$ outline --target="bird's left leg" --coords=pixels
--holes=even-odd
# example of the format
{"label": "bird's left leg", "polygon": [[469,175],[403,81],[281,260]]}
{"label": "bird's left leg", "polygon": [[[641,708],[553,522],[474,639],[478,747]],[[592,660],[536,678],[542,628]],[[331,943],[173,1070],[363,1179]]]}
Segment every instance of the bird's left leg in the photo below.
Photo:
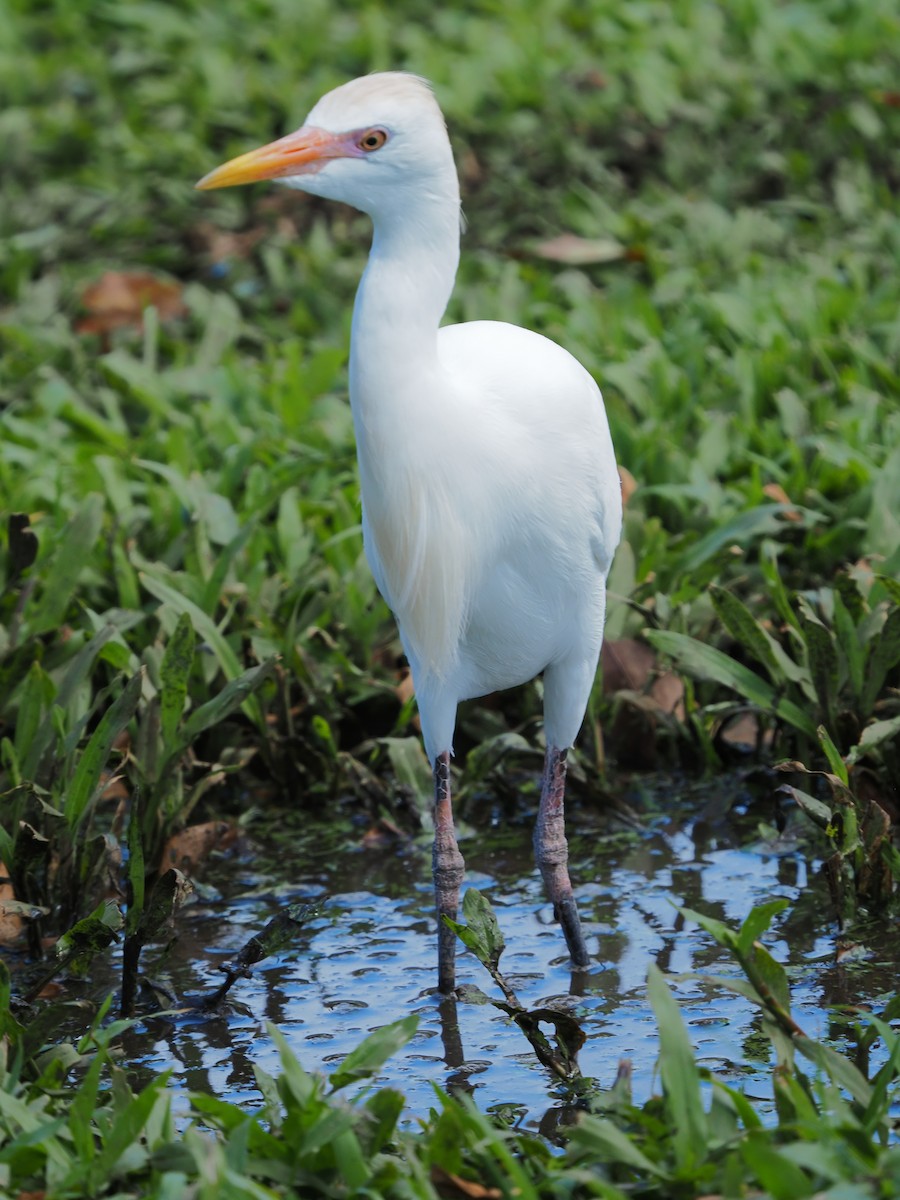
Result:
{"label": "bird's left leg", "polygon": [[556,916],[562,927],[572,961],[578,967],[588,966],[590,960],[568,872],[568,848],[564,826],[564,797],[566,773],[566,751],[547,744],[539,812],[534,834],[535,857]]}
{"label": "bird's left leg", "polygon": [[456,935],[443,921],[444,914],[453,920],[457,919],[460,886],[464,876],[465,863],[457,845],[452,814],[450,780],[450,754],[446,751],[437,757],[434,768],[435,788],[433,870],[438,926],[438,986],[440,993],[451,993],[455,987],[455,963]]}

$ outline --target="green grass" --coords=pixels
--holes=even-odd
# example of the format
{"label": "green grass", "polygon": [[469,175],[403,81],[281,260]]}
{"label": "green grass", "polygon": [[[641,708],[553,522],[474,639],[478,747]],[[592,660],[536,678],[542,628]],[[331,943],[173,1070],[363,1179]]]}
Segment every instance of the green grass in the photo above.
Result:
{"label": "green grass", "polygon": [[[787,755],[828,776],[789,776],[798,803],[826,833],[843,921],[896,907],[900,861],[883,813],[900,765],[900,392],[898,141],[900,13],[892,0],[588,3],[359,4],[99,2],[89,5],[0,0],[0,511],[0,855],[13,882],[31,952],[62,933],[75,959],[103,951],[119,920],[140,946],[176,892],[154,876],[161,844],[232,777],[285,798],[355,795],[374,810],[393,809],[398,779],[424,799],[428,775],[397,680],[398,640],[363,559],[345,370],[351,300],[367,252],[367,223],[360,215],[264,187],[205,197],[191,185],[217,162],[293,128],[322,91],[369,69],[408,68],[432,78],[452,131],[468,220],[460,276],[447,318],[500,317],[549,333],[582,359],[604,388],[619,459],[637,481],[613,575],[609,637],[644,637],[686,677],[686,720],[652,723],[661,758],[716,770],[724,753],[719,734],[735,713],[751,710],[770,758]],[[177,285],[183,315],[99,334],[77,332],[86,289],[109,270],[154,272]],[[461,786],[484,787],[486,765],[535,735],[540,707],[534,686],[461,714]],[[605,697],[598,686],[578,755],[589,789],[597,787],[598,719],[610,730],[630,696]],[[127,914],[105,904],[105,885],[121,844],[129,845]],[[111,771],[123,774],[132,803],[119,819],[101,797]],[[584,240],[553,252],[544,245],[563,232]],[[759,1186],[767,1183],[765,1147],[755,1158]],[[523,1143],[514,1151],[526,1163],[543,1153]],[[23,1104],[45,1104],[32,1078]]]}

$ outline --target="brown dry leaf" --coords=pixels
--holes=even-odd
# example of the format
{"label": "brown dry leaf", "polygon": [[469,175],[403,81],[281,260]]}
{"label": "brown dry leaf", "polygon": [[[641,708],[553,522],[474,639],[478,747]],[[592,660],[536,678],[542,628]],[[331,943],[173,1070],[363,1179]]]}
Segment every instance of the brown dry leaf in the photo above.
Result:
{"label": "brown dry leaf", "polygon": [[578,82],[586,86],[600,90],[605,89],[608,85],[608,77],[595,68],[590,68],[578,77]]}
{"label": "brown dry leaf", "polygon": [[658,729],[665,718],[656,700],[651,696],[628,690],[622,690],[617,696],[615,712],[609,735],[610,744],[614,746],[617,762],[623,767],[650,768],[656,765],[659,749]]}
{"label": "brown dry leaf", "polygon": [[622,497],[623,507],[627,505],[638,488],[637,482],[629,470],[625,467],[619,466],[618,470],[619,472]]}
{"label": "brown dry leaf", "polygon": [[101,799],[112,801],[124,800],[130,796],[130,792],[125,783],[123,775],[104,770],[101,774],[101,781],[106,781],[101,793]]}
{"label": "brown dry leaf", "polygon": [[382,816],[364,834],[361,843],[362,848],[366,850],[376,850],[386,848],[394,845],[399,841],[409,841],[408,835],[389,818]]}
{"label": "brown dry leaf", "polygon": [[727,724],[720,734],[721,740],[729,745],[742,746],[756,746],[759,735],[759,723],[755,714],[748,712],[741,714]]}
{"label": "brown dry leaf", "polygon": [[211,821],[188,827],[172,836],[163,849],[158,870],[160,875],[174,866],[187,875],[214,850],[223,850],[229,848],[237,840],[238,830],[235,823],[223,821]]}
{"label": "brown dry leaf", "polygon": [[497,1188],[486,1186],[475,1181],[468,1180],[448,1171],[437,1165],[432,1165],[430,1174],[432,1182],[441,1196],[454,1200],[460,1196],[468,1200],[501,1200],[502,1192]]}
{"label": "brown dry leaf", "polygon": [[680,677],[672,672],[665,672],[654,681],[650,689],[650,695],[656,702],[662,711],[675,717],[680,721],[684,721],[686,714],[684,704],[684,684]]}
{"label": "brown dry leaf", "polygon": [[647,685],[656,664],[656,656],[650,645],[632,638],[622,638],[603,643],[601,654],[604,693],[614,693],[626,689],[640,692]]}
{"label": "brown dry leaf", "polygon": [[8,946],[15,942],[21,934],[24,926],[24,920],[20,913],[6,910],[3,901],[12,901],[16,899],[12,884],[8,879],[9,873],[4,863],[0,863],[0,875],[7,881],[0,883],[0,945]]}
{"label": "brown dry leaf", "polygon": [[178,282],[163,279],[146,272],[124,272],[108,271],[96,282],[88,286],[81,295],[81,303],[89,315],[75,322],[75,332],[105,334],[122,327],[142,328],[144,310],[151,305],[155,307],[161,321],[171,320],[186,313],[181,286]]}
{"label": "brown dry leaf", "polygon": [[[201,251],[208,255],[213,262],[218,262],[231,259],[247,259],[255,247],[267,234],[268,230],[262,226],[239,232],[217,228],[212,222],[204,221],[195,226],[191,232],[191,237]],[[287,232],[296,235],[296,226],[287,217],[281,216],[278,222],[287,221],[291,227],[286,231],[279,228],[279,232]]]}
{"label": "brown dry leaf", "polygon": [[[762,490],[765,495],[776,502],[787,505],[793,504],[782,486],[776,483],[767,483]],[[803,519],[801,515],[795,508],[791,508],[783,514],[786,519],[792,521],[799,521]]]}
{"label": "brown dry leaf", "polygon": [[45,984],[37,995],[39,999],[48,1000],[57,1000],[66,990],[63,984],[51,980]]}
{"label": "brown dry leaf", "polygon": [[8,947],[16,943],[22,935],[24,927],[24,920],[19,913],[6,911],[4,905],[0,901],[0,945]]}
{"label": "brown dry leaf", "polygon": [[629,257],[628,248],[613,238],[588,239],[568,232],[535,244],[532,249],[535,254],[548,260],[572,266],[580,266],[615,262]]}
{"label": "brown dry leaf", "polygon": [[[410,672],[407,669],[400,677],[395,689],[395,693],[401,706],[405,705],[414,695],[414,686],[412,677]],[[421,731],[421,725],[418,711],[416,711],[412,717],[411,724],[416,730]]]}

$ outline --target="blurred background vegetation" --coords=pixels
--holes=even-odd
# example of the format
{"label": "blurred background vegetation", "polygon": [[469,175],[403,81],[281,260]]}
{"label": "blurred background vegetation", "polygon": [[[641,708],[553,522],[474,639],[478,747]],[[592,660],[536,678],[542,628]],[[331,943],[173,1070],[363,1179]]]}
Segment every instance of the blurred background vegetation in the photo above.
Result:
{"label": "blurred background vegetation", "polygon": [[[58,948],[49,973],[79,974],[125,928],[125,1011],[142,947],[167,928],[182,886],[170,870],[215,843],[217,816],[283,804],[311,812],[326,797],[405,832],[427,822],[429,779],[396,634],[363,559],[346,371],[351,305],[370,236],[365,217],[269,186],[201,196],[192,184],[218,162],[293,129],[322,92],[362,72],[401,68],[431,78],[451,129],[468,222],[449,320],[504,318],[553,336],[586,364],[604,390],[628,500],[603,667],[571,772],[581,803],[602,804],[637,766],[717,772],[746,762],[818,825],[837,913],[844,926],[896,907],[900,865],[896,835],[900,740],[900,165],[900,11],[895,0],[493,0],[451,4],[266,0],[0,0],[0,943]],[[385,1155],[403,1100],[384,1091],[339,1120],[358,1130],[385,1194],[435,1196],[426,1173],[468,1170],[520,1195],[622,1195],[595,1166],[611,1162],[632,1195],[805,1194],[898,1167],[885,1147],[898,1040],[878,1026],[892,1057],[870,1085],[836,1053],[816,1048],[824,1083],[794,1072],[786,974],[757,943],[775,908],[767,905],[738,934],[707,918],[704,928],[763,976],[776,1053],[779,1157],[746,1098],[718,1087],[707,1136],[697,1065],[663,984],[654,982],[665,1102],[632,1109],[624,1076],[603,1105],[619,1124],[583,1123],[566,1160],[526,1137],[513,1139],[446,1098],[433,1143]],[[1,1184],[99,1195],[113,1171],[136,1173],[138,1194],[173,1195],[188,1176],[208,1180],[202,1195],[259,1194],[237,1171],[271,1182],[273,1160],[344,1195],[369,1177],[347,1143],[318,1134],[341,1108],[284,1053],[280,1098],[309,1143],[276,1136],[282,1116],[271,1079],[259,1127],[213,1096],[193,1102],[231,1146],[175,1137],[162,1078],[136,1098],[104,1049],[120,1027],[52,1052],[60,1012],[33,1003],[49,972],[19,973],[16,1002],[0,965],[0,1033],[16,1063],[4,1074]],[[533,793],[540,760],[540,684],[464,707],[456,750],[461,798]],[[69,1113],[50,1103],[71,1063],[100,1048]],[[357,1079],[374,1072],[398,1040],[390,1029],[356,1059]],[[167,841],[190,823],[194,840]]]}
{"label": "blurred background vegetation", "polygon": [[[2,848],[22,898],[48,905],[63,926],[84,909],[101,856],[84,849],[87,831],[123,829],[124,809],[109,811],[111,771],[142,798],[139,822],[149,871],[168,835],[226,775],[295,803],[336,793],[397,814],[397,796],[427,805],[428,779],[395,632],[363,561],[345,370],[352,298],[368,247],[365,217],[267,186],[205,197],[191,185],[218,161],[293,129],[322,91],[370,69],[409,68],[432,79],[451,128],[468,218],[460,276],[447,319],[502,318],[542,331],[571,349],[602,384],[628,494],[625,533],[613,573],[604,687],[598,682],[574,774],[594,797],[606,761],[718,769],[743,748],[829,768],[845,791],[818,797],[826,806],[852,795],[893,815],[898,754],[900,456],[897,155],[900,16],[893,0],[459,4],[196,3],[3,1],[0,7],[0,346],[0,498],[6,536],[0,608],[0,724],[6,832]],[[540,713],[538,685],[465,710],[457,747],[465,789],[497,787],[496,762],[530,764]],[[74,864],[62,902],[47,880],[60,839]],[[21,821],[48,841],[25,847]],[[809,813],[835,835],[813,795]]]}

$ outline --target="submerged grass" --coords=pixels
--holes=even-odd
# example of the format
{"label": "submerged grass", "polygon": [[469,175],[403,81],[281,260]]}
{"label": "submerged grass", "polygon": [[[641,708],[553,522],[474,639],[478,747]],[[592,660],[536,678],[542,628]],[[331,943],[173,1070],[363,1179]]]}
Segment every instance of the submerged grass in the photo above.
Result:
{"label": "submerged grass", "polygon": [[[613,575],[609,639],[645,638],[686,676],[683,720],[647,694],[661,665],[611,698],[598,687],[574,769],[596,788],[602,717],[624,762],[629,724],[662,760],[717,766],[729,723],[750,711],[758,750],[806,764],[787,779],[797,801],[826,834],[837,911],[844,922],[895,906],[900,866],[891,828],[900,760],[900,325],[897,78],[900,17],[892,0],[544,4],[392,5],[140,3],[0,2],[0,506],[6,538],[0,580],[0,852],[11,885],[5,937],[22,930],[33,954],[63,934],[63,965],[83,969],[123,922],[109,882],[127,890],[126,937],[148,940],[147,911],[169,920],[176,884],[154,894],[166,841],[232,777],[306,804],[335,791],[397,816],[397,780],[420,802],[428,790],[392,624],[363,561],[345,367],[350,305],[368,243],[365,219],[270,189],[200,198],[191,186],[213,163],[292,128],[321,91],[366,70],[400,66],[431,77],[451,127],[469,224],[450,320],[495,316],[541,330],[570,348],[602,383],[620,461],[636,482]],[[98,1194],[115,1170],[153,1172],[155,1194],[256,1194],[301,1183],[245,1170],[268,1121],[218,1112],[223,1142],[188,1135],[173,1152],[161,1086],[135,1099],[114,1069],[109,1104],[89,1133],[69,1127],[51,1097],[62,1075],[26,1077],[36,1042],[4,1083],[6,1187],[43,1176],[49,1194]],[[619,1194],[610,1179],[561,1171],[536,1141],[498,1134],[476,1113],[443,1101],[433,1145],[491,1146],[489,1179],[518,1179],[522,1194]],[[532,687],[462,714],[459,744],[468,786],[481,789],[535,730],[540,694]],[[719,1186],[738,1195],[745,1176],[776,1197],[856,1178],[860,1196],[880,1193],[855,1158],[844,1175],[812,1174],[800,1148],[791,1167],[736,1099],[747,1134]],[[391,1136],[395,1099],[347,1111],[304,1083],[331,1138],[365,1123],[372,1163]],[[420,1148],[389,1184],[311,1175],[316,1187],[431,1195],[430,1165],[453,1174],[455,1161]],[[841,1098],[806,1111],[801,1141],[856,1127]],[[702,1185],[680,1149],[666,1187],[689,1196]],[[100,1075],[89,1074],[75,1107],[92,1108]],[[667,1113],[652,1109],[644,1126],[661,1137]],[[305,1127],[294,1108],[285,1128]]]}

